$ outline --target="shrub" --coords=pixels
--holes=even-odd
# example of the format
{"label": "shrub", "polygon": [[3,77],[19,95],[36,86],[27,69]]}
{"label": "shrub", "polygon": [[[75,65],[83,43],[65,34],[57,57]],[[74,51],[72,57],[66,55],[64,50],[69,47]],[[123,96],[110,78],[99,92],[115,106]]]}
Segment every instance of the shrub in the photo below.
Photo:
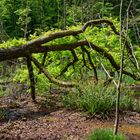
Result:
{"label": "shrub", "polygon": [[96,130],[92,132],[89,136],[87,140],[126,140],[125,136],[121,135],[122,134],[114,135],[112,130],[108,129],[107,130],[101,129],[96,129]]}

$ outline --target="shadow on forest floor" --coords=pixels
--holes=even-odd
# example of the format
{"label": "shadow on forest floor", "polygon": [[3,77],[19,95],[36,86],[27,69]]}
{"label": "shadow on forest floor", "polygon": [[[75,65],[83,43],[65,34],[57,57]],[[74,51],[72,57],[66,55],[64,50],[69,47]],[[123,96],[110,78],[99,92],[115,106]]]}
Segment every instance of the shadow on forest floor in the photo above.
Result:
{"label": "shadow on forest floor", "polygon": [[[113,128],[114,122],[114,117],[113,113],[110,118],[104,120],[98,116],[91,118],[89,117],[84,113],[76,111],[68,110],[64,109],[58,101],[59,97],[57,95],[53,95],[46,98],[47,97],[37,97],[37,103],[32,102],[30,98],[20,99],[21,100],[16,100],[13,102],[9,100],[8,104],[5,103],[7,102],[0,102],[0,111],[4,116],[5,114],[5,118],[1,121],[0,122],[0,139],[12,139],[17,140],[36,139],[59,140],[85,140],[87,136],[93,129],[100,128]],[[123,133],[124,134],[126,134],[129,139],[130,140],[139,140],[140,138],[140,113],[132,112],[125,112],[121,114],[119,131]],[[3,101],[5,101],[4,97]]]}
{"label": "shadow on forest floor", "polygon": [[[53,97],[45,98],[38,97],[37,102],[32,102],[30,98],[17,100],[12,100],[8,98],[10,97],[4,97],[3,101],[2,102],[1,100],[0,109],[0,118],[1,122],[5,122],[12,121],[28,119],[28,118],[31,119],[37,118],[45,115],[49,115],[50,113],[55,111],[61,108],[57,100],[57,97]],[[0,99],[2,100],[2,98]]]}

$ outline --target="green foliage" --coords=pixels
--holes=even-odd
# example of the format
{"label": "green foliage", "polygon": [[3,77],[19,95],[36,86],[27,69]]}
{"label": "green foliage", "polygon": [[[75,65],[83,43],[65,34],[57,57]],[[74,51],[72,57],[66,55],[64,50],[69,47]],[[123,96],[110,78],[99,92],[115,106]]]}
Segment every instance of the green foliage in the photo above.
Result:
{"label": "green foliage", "polygon": [[[78,36],[70,36],[57,39],[54,40],[47,43],[47,45],[68,44],[78,41],[79,39],[84,40],[85,40],[85,38],[90,41],[94,43],[92,44],[98,45],[104,49],[112,54],[115,60],[119,63],[120,56],[119,53],[119,39],[111,30],[109,26],[103,25],[104,26],[99,26],[91,28],[91,27],[87,28],[85,32],[86,33],[81,34]],[[70,51],[64,51],[60,52],[50,52],[47,54],[47,58],[45,63],[45,67],[47,67],[48,71],[55,77],[57,77],[66,65],[73,61],[73,57]],[[58,77],[58,79],[65,80],[69,80],[73,79],[79,81],[85,73],[87,74],[86,78],[88,79],[89,76],[93,74],[93,70],[92,70],[90,65],[89,64],[87,56],[85,54],[85,59],[87,64],[88,70],[87,68],[83,66],[83,63],[82,52],[80,48],[75,49],[75,50],[78,57],[79,61],[75,63],[75,66],[70,66],[66,72],[60,77]],[[36,76],[37,82],[37,91],[43,93],[48,89],[50,84],[48,80],[43,76],[42,75],[38,75],[38,71],[36,67],[34,66],[35,71],[34,72]],[[26,83],[29,85],[29,83],[27,83],[28,79],[28,72],[24,62],[20,69],[17,69],[15,75],[14,80],[15,82]],[[100,56],[100,59],[107,69],[112,69],[112,67],[108,60],[107,61],[104,57],[93,51],[91,51],[91,48],[87,47],[88,51],[90,51],[91,57],[92,59],[99,71],[98,73],[103,73],[102,71],[100,72],[100,65],[95,58],[95,56],[98,57]],[[28,41],[22,38],[18,40],[16,39],[10,40],[4,43],[0,44],[0,48],[8,48],[12,46],[20,46]],[[45,36],[49,36],[49,34],[61,31],[60,29],[53,29],[47,32],[42,32],[40,36],[37,35],[37,32],[32,35],[30,35],[29,40],[32,40],[41,37]],[[41,63],[43,56],[43,54],[37,54],[33,56],[36,57],[39,61]],[[73,26],[68,28],[68,29],[73,30],[77,30],[81,28],[81,24],[77,26]],[[129,68],[131,72],[133,70],[130,65],[128,60],[126,60],[125,64],[127,64],[125,68]],[[117,28],[119,28],[119,23],[116,19],[112,19],[111,17],[111,19]],[[89,112],[94,112],[92,108],[91,108]],[[23,11],[19,11],[23,13],[25,12]],[[23,62],[22,60],[21,63]]]}
{"label": "green foliage", "polygon": [[[57,39],[54,40],[47,43],[47,45],[68,44],[75,42],[80,39],[85,41],[85,38],[90,41],[106,50],[106,51],[111,53],[116,61],[119,63],[120,56],[119,53],[119,38],[111,31],[110,27],[106,26],[100,26],[91,28],[91,27],[87,28],[86,32],[77,36],[70,36]],[[47,58],[45,63],[45,67],[47,67],[48,71],[55,77],[57,77],[65,66],[69,63],[73,61],[73,57],[70,51],[64,51],[62,52],[50,52],[47,54]],[[89,64],[87,56],[85,54],[85,59],[88,67],[90,68],[88,69],[82,65],[84,64],[83,63],[82,52],[80,48],[76,48],[78,49],[75,49],[77,55],[79,59],[79,61],[75,63],[75,67],[71,66],[68,69],[61,77],[58,77],[62,80],[69,80],[73,79],[79,81],[82,76],[86,72],[88,78],[93,72]],[[18,68],[15,74],[14,81],[22,83],[27,83],[28,79],[28,72],[26,66],[23,64],[19,70]],[[41,94],[43,91],[43,93],[48,89],[49,85],[49,81],[43,79],[47,79],[43,76],[38,75],[38,71],[36,67],[34,66],[35,71],[34,72],[36,76],[37,82],[37,88],[39,93],[41,89]],[[16,39],[10,40],[4,43],[0,44],[0,48],[8,48],[12,46],[20,46],[28,41],[22,38],[18,40]],[[61,31],[60,29],[53,29],[47,32],[42,32],[40,36],[37,35],[37,32],[32,35],[30,35],[29,40],[37,39],[37,38],[45,36],[49,36],[49,34]],[[99,69],[100,72],[100,65],[95,58],[95,56],[99,57],[99,54],[92,51],[88,46],[87,48],[89,52],[90,50],[91,57],[93,61]],[[107,60],[100,56],[100,59],[105,66],[109,71],[110,67],[112,70],[112,68],[111,64]],[[43,54],[37,54],[33,56],[36,57],[39,61],[41,63],[43,56]],[[73,30],[77,30],[81,28],[81,24],[77,26],[73,26],[68,28],[68,29]],[[116,19],[112,19],[111,17],[111,19],[117,28],[119,27],[119,23]],[[126,63],[128,67],[131,70],[127,59]],[[19,11],[23,13],[25,12],[23,11]],[[46,88],[43,88],[43,84],[44,86]],[[22,60],[21,63],[23,62]],[[101,74],[103,73],[102,71]]]}
{"label": "green foliage", "polygon": [[27,8],[22,8],[15,11],[15,14],[19,17],[16,23],[18,24],[21,30],[22,32],[23,30],[24,36],[25,38],[26,36],[26,34],[30,31],[26,31],[29,29],[27,29],[28,27],[29,22],[30,24],[31,18],[30,16],[29,18],[29,12],[30,14],[31,10],[28,6]]}
{"label": "green foliage", "polygon": [[[45,95],[47,92],[50,86],[50,84],[47,78],[42,74],[38,74],[39,70],[34,66],[34,72],[36,84],[36,90],[37,94],[41,95]],[[21,67],[17,69],[13,78],[13,82],[17,83],[26,84],[27,84],[29,88],[30,86],[30,81],[27,79],[29,79],[28,72],[26,65],[22,65]],[[29,89],[26,91],[29,92]]]}
{"label": "green foliage", "polygon": [[[36,30],[41,31],[47,31],[52,28],[57,28],[62,29],[63,27],[64,17],[63,13],[64,11],[64,7],[63,0],[10,0],[0,0],[0,20],[3,24],[4,25],[4,29],[9,36],[13,38],[13,36],[20,37],[22,37],[21,30],[25,29],[24,24],[27,23],[28,25],[28,31],[32,32],[33,34]],[[72,0],[70,1],[66,1],[66,22],[67,26],[70,26],[79,24],[80,22],[84,23],[89,20],[98,19],[108,17],[108,18],[113,17],[119,18],[119,8],[118,1],[114,1],[108,0],[104,1],[94,0],[85,1],[81,0]],[[134,18],[139,19],[139,8],[140,2],[137,0],[134,4],[129,7],[131,8],[133,15],[134,13]],[[122,10],[123,18],[126,14],[126,9],[128,8],[129,2],[130,1],[124,1]],[[134,30],[131,35],[135,42],[134,33],[135,35]],[[130,15],[131,20],[133,20],[132,15]],[[138,36],[137,39],[138,41]]]}
{"label": "green foliage", "polygon": [[[103,116],[108,114],[115,109],[115,102],[116,100],[115,89],[113,86],[107,87],[105,87],[101,84],[96,85],[96,86],[90,83],[89,85],[88,82],[85,86],[83,83],[81,90],[80,88],[80,92],[76,91],[75,92],[71,92],[68,94],[64,96],[65,95],[62,95],[62,99],[63,105],[67,107],[68,108],[79,109],[87,112],[88,114],[93,115],[98,114]],[[120,108],[121,110],[132,109],[133,102],[130,96],[127,95],[127,93],[122,93],[120,103]]]}
{"label": "green foliage", "polygon": [[97,2],[93,5],[94,13],[94,14],[98,14],[97,13],[101,16],[109,16],[107,17],[113,16],[113,5],[110,3],[106,2],[105,4],[102,2]]}
{"label": "green foliage", "polygon": [[125,110],[129,110],[132,111],[133,110],[134,102],[134,101],[130,93],[133,93],[133,91],[126,90],[124,94],[122,91],[122,95],[120,101],[120,109],[121,111]]}
{"label": "green foliage", "polygon": [[11,39],[1,44],[0,43],[0,48],[10,48],[14,46],[14,47],[18,46],[17,47],[22,45],[26,43],[26,40],[22,38],[18,39],[14,39],[16,38],[12,39]]}
{"label": "green foliage", "polygon": [[[64,18],[63,14],[63,0],[22,0],[0,0],[0,25],[2,25],[3,29],[0,29],[0,34],[2,30],[11,37],[23,37],[23,32],[25,37],[29,40],[36,39],[43,36],[49,36],[49,34],[61,31],[63,27]],[[79,109],[87,112],[92,115],[98,114],[103,115],[108,115],[115,107],[115,102],[116,96],[114,87],[104,87],[100,84],[96,86],[91,83],[87,84],[88,85],[83,84],[79,91],[72,92],[65,96],[62,96],[62,101],[64,105],[69,108]],[[96,19],[101,18],[109,18],[114,24],[118,31],[120,27],[120,23],[118,20],[118,16],[114,17],[114,7],[116,3],[109,0],[104,3],[97,0],[93,1],[93,0],[86,1],[77,0],[73,1],[66,1],[66,22],[68,30],[76,30],[81,29],[82,24],[88,20]],[[57,77],[66,65],[73,61],[73,57],[70,51],[56,52],[51,52],[47,54],[47,61],[45,62],[45,66],[50,73],[50,74],[59,79],[67,81],[73,80],[77,82],[78,81],[88,79],[94,73],[89,64],[87,55],[85,55],[85,59],[87,67],[83,66],[83,61],[82,52],[80,48],[75,49],[75,50],[79,60],[74,66],[70,66],[67,71],[59,77]],[[86,39],[94,44],[99,46],[108,52],[114,57],[115,61],[119,64],[120,56],[119,37],[114,34],[110,27],[104,24],[102,24],[95,27],[92,26],[87,28],[85,32],[77,36],[70,36],[61,38],[48,42],[47,45],[69,44],[77,41]],[[50,83],[48,79],[42,74],[38,74],[39,71],[33,64],[35,77],[37,94],[41,95],[46,93],[50,87]],[[22,66],[16,69],[13,73],[14,77],[12,77],[13,82],[18,83],[25,83],[29,86],[29,81],[27,68],[25,60],[20,60]],[[101,62],[104,63],[105,67],[108,70],[112,69],[111,64],[104,57],[93,51],[91,49],[88,45],[86,49],[90,52],[92,60],[96,65],[98,72],[100,78],[105,79],[102,70],[100,72],[100,65],[94,57],[99,57]],[[125,90],[125,93],[122,92],[120,106],[120,110],[131,109],[133,105],[132,100]],[[0,45],[0,49],[6,48],[10,48],[12,46],[18,47],[26,43],[28,41],[21,38],[16,40],[15,38],[1,44]],[[125,51],[125,62],[124,68],[134,73],[136,71],[132,65],[129,62],[127,51]],[[139,61],[140,58],[139,53],[140,49],[136,46],[135,45],[134,51]],[[132,28],[128,31],[133,40],[129,39],[130,42],[134,43],[134,34]],[[40,64],[44,54],[37,54],[33,56],[39,60]],[[133,83],[134,81],[126,76],[124,79],[127,83]],[[1,89],[1,95],[12,92],[9,88],[3,92]],[[123,11],[126,10],[129,2],[125,2],[125,9],[123,7]],[[124,33],[125,31],[125,22],[124,24]],[[33,35],[29,35],[30,32]]]}
{"label": "green foliage", "polygon": [[3,89],[3,87],[4,86],[0,85],[0,97],[9,96],[12,91],[11,87]]}
{"label": "green foliage", "polygon": [[47,78],[42,74],[38,75],[36,77],[36,91],[38,95],[46,95],[47,94],[50,87],[50,83],[51,84]]}
{"label": "green foliage", "polygon": [[21,67],[21,68],[16,70],[16,73],[13,79],[14,82],[25,83],[27,81],[28,77],[28,71],[24,65]]}
{"label": "green foliage", "polygon": [[95,130],[91,133],[87,139],[88,140],[126,140],[125,136],[124,136],[120,134],[114,135],[112,130],[108,129],[97,129]]}

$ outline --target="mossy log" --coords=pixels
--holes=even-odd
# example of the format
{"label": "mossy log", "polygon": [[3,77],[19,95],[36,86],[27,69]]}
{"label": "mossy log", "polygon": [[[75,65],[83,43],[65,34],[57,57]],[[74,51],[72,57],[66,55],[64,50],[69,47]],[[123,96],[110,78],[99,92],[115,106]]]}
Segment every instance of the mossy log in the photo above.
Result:
{"label": "mossy log", "polygon": [[[32,80],[33,74],[33,69],[31,63],[31,61],[33,61],[35,65],[39,68],[52,83],[60,85],[60,86],[69,87],[77,86],[77,84],[73,83],[65,82],[58,80],[49,74],[49,72],[45,69],[44,64],[46,58],[46,54],[49,52],[58,51],[63,51],[67,50],[71,51],[74,58],[74,60],[69,64],[61,71],[60,75],[64,73],[68,68],[70,65],[74,65],[75,62],[79,60],[75,52],[75,49],[79,47],[83,47],[83,51],[88,55],[88,59],[90,64],[94,71],[96,79],[97,82],[98,80],[97,73],[90,56],[90,52],[86,50],[86,48],[90,48],[92,52],[93,50],[102,56],[106,59],[108,59],[113,68],[117,71],[119,71],[120,67],[115,60],[113,56],[104,49],[101,47],[94,44],[93,43],[86,40],[78,40],[78,41],[67,44],[48,45],[47,43],[56,39],[61,38],[68,36],[74,36],[84,33],[87,28],[88,27],[92,25],[92,27],[96,26],[99,24],[105,24],[109,26],[116,35],[120,35],[120,34],[116,29],[113,23],[109,20],[105,19],[100,19],[102,20],[93,20],[86,23],[85,24],[80,30],[72,31],[73,30],[64,31],[53,33],[45,37],[39,38],[35,40],[30,41],[27,43],[23,45],[19,46],[15,46],[8,48],[0,49],[0,62],[2,61],[9,60],[21,57],[26,57],[27,59],[27,64],[29,72],[29,76],[30,78],[32,98],[35,99],[35,83],[33,78]],[[33,53],[35,53],[44,53],[44,57],[42,63],[41,65],[35,58],[31,57]],[[123,69],[123,74],[127,75],[131,77],[136,80],[137,79],[139,79],[138,76],[128,71],[124,70]],[[132,51],[130,47],[128,41],[126,47],[126,48],[130,56],[129,57],[131,56],[131,60],[132,60],[132,58],[135,65],[135,60],[133,57]],[[126,41],[125,37],[121,36],[123,37]]]}

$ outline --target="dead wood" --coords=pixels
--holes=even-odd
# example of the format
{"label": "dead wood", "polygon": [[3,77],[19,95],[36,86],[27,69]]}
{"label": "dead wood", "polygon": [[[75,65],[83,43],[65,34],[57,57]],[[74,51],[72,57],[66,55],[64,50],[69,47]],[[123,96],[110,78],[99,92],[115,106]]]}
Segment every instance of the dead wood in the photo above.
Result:
{"label": "dead wood", "polygon": [[[78,60],[78,58],[75,52],[75,49],[79,47],[83,48],[86,53],[88,57],[89,62],[94,71],[94,73],[96,81],[98,81],[97,72],[90,55],[90,51],[87,51],[86,47],[90,48],[108,60],[113,68],[119,73],[120,67],[115,60],[114,57],[104,49],[99,46],[96,45],[91,42],[89,42],[85,39],[86,40],[79,40],[75,42],[73,42],[69,44],[64,44],[48,45],[47,43],[56,39],[65,37],[70,36],[76,36],[82,34],[87,28],[87,27],[91,26],[93,27],[99,24],[105,24],[109,25],[112,30],[116,35],[120,36],[120,34],[116,29],[116,28],[113,23],[109,20],[105,19],[100,19],[102,20],[93,20],[86,23],[84,25],[81,29],[74,31],[70,30],[53,33],[45,37],[39,38],[35,40],[30,41],[25,44],[21,46],[12,46],[14,47],[0,49],[0,62],[2,61],[9,60],[21,57],[26,57],[27,59],[27,65],[29,73],[30,80],[31,86],[32,99],[35,99],[35,84],[33,72],[33,68],[31,62],[32,60],[34,63],[40,71],[44,73],[47,78],[53,83],[62,86],[66,87],[70,87],[77,86],[77,84],[68,82],[61,81],[57,79],[50,75],[46,68],[45,69],[44,64],[46,59],[47,53],[55,51],[64,51],[68,50],[72,53],[74,60],[68,64],[67,65],[60,73],[59,76],[64,74],[70,66],[75,64]],[[41,64],[34,58],[32,57],[28,57],[35,53],[44,53],[44,56]],[[126,48],[128,52],[131,56],[131,60],[133,59],[134,61],[131,62],[135,63],[135,60],[133,57],[133,53],[130,46],[128,42],[126,41]],[[131,77],[136,80],[138,79],[138,76],[128,71],[124,70],[123,69],[122,73]],[[122,35],[122,37],[125,41],[127,39]],[[83,60],[85,65],[85,59],[83,55]]]}

